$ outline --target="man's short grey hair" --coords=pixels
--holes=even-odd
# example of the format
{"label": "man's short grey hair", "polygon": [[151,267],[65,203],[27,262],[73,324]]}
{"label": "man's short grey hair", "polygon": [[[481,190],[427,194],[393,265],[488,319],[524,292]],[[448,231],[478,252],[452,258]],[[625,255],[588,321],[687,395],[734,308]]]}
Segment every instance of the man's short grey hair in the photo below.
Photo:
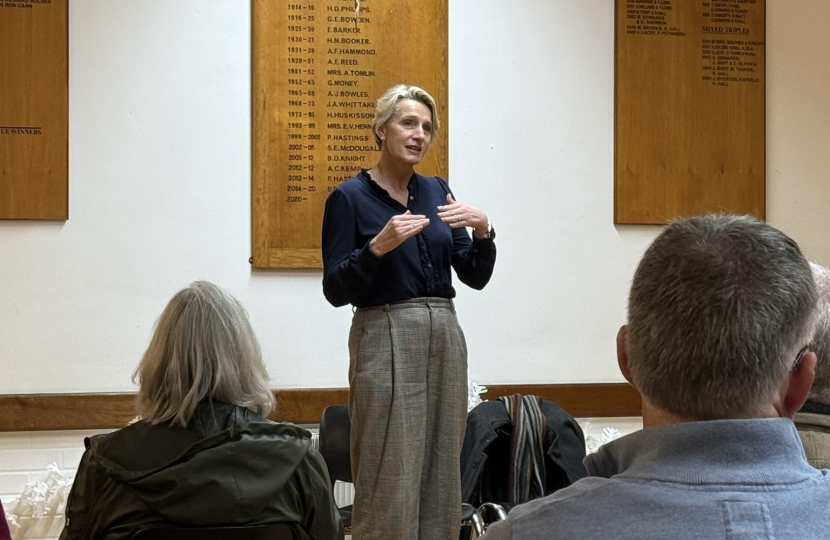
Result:
{"label": "man's short grey hair", "polygon": [[814,382],[808,399],[830,404],[830,270],[815,263],[810,263],[818,293],[818,309],[816,330],[808,348],[815,353],[817,357]]}
{"label": "man's short grey hair", "polygon": [[626,347],[630,373],[635,386],[654,406],[681,417],[697,420],[751,417],[773,402],[777,390],[792,367],[797,353],[813,335],[817,296],[810,267],[795,241],[770,225],[749,216],[710,215],[679,220],[669,225],[647,250],[635,273],[629,299]]}
{"label": "man's short grey hair", "polygon": [[159,317],[150,343],[133,376],[140,386],[136,402],[137,413],[145,420],[153,424],[168,422],[172,425],[187,426],[199,402],[208,399],[225,402],[248,408],[264,416],[268,415],[275,407],[275,398],[269,387],[269,378],[261,356],[260,347],[249,321],[247,312],[237,299],[216,285],[205,281],[197,281],[175,294]]}
{"label": "man's short grey hair", "polygon": [[432,130],[429,142],[433,142],[437,136],[440,125],[437,113],[437,108],[433,97],[422,88],[412,85],[398,84],[388,89],[377,99],[374,118],[371,125],[371,129],[379,149],[381,146],[381,139],[377,129],[381,127],[395,114],[397,105],[401,100],[408,99],[420,102],[428,108],[432,117]]}

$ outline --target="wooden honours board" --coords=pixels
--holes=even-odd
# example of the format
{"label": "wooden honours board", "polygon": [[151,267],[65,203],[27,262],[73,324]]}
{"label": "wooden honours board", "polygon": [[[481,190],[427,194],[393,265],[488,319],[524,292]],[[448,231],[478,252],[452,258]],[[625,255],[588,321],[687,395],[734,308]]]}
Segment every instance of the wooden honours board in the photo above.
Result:
{"label": "wooden honours board", "polygon": [[615,224],[661,224],[676,217],[715,212],[748,213],[765,218],[765,0],[616,0],[615,59]]}
{"label": "wooden honours board", "polygon": [[64,220],[68,218],[68,0],[0,0],[0,219],[41,219]]}
{"label": "wooden honours board", "polygon": [[375,165],[378,155],[370,127],[374,112],[374,101],[386,88],[399,83],[419,85],[436,99],[441,126],[440,134],[417,169],[426,174],[447,175],[447,0],[278,0],[253,0],[252,132],[252,261],[255,268],[321,268],[321,225],[326,196],[341,182],[353,176],[360,168]]}

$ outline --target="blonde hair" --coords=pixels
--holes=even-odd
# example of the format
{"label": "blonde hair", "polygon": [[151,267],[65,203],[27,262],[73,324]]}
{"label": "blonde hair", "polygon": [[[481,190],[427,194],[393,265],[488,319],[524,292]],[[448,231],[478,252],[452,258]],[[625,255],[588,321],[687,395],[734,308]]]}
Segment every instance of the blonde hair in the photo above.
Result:
{"label": "blonde hair", "polygon": [[210,282],[196,281],[174,295],[158,319],[149,345],[133,375],[133,379],[140,386],[136,402],[136,411],[147,423],[156,424],[169,421],[172,425],[187,426],[198,404],[207,398],[246,407],[266,417],[275,407],[275,398],[269,387],[267,371],[262,360],[260,348],[245,309],[235,297]]}
{"label": "blonde hair", "polygon": [[381,146],[381,139],[377,129],[381,127],[395,114],[397,103],[405,99],[413,100],[421,103],[429,109],[432,117],[433,127],[430,138],[430,142],[434,142],[439,130],[440,124],[437,114],[437,108],[433,97],[422,88],[412,85],[398,84],[386,90],[376,101],[375,115],[371,125],[371,129],[379,149]]}

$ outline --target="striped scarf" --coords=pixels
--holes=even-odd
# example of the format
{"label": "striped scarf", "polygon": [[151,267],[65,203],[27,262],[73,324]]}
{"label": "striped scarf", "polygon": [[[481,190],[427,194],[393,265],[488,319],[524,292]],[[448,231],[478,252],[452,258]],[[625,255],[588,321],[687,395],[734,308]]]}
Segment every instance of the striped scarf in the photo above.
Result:
{"label": "striped scarf", "polygon": [[540,400],[537,396],[515,394],[511,396],[504,396],[499,398],[504,404],[513,426],[511,442],[511,461],[508,479],[509,503],[520,504],[544,496],[546,480],[544,442],[546,431],[546,420],[540,408]]}

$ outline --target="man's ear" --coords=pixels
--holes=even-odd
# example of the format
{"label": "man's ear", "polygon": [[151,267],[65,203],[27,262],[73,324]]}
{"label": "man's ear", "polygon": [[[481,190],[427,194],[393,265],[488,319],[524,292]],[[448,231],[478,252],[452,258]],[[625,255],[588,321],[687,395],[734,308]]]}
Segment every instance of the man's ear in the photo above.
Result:
{"label": "man's ear", "polygon": [[786,385],[783,403],[784,409],[782,412],[785,416],[791,418],[803,405],[806,400],[813,383],[815,375],[815,367],[817,359],[815,353],[811,351],[806,351],[802,356],[800,361],[789,375]]}
{"label": "man's ear", "polygon": [[633,385],[633,383],[628,365],[628,358],[626,350],[627,326],[623,325],[619,330],[616,339],[617,359],[620,370],[626,380]]}

